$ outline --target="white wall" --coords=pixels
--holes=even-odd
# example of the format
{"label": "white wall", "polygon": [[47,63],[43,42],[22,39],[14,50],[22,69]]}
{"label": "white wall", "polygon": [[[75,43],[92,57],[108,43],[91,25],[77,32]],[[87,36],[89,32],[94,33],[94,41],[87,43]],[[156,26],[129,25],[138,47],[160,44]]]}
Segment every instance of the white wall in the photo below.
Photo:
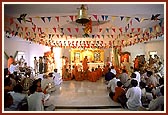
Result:
{"label": "white wall", "polygon": [[[34,66],[33,62],[35,55],[38,59],[39,56],[43,56],[44,54],[44,52],[50,51],[50,48],[46,46],[41,45],[33,43],[30,44],[30,42],[26,42],[18,38],[5,38],[4,41],[4,51],[9,55],[14,55],[16,51],[24,51],[25,53],[26,61],[28,64],[29,65],[33,67]],[[154,41],[145,43],[141,43],[134,45],[126,47],[123,48],[122,51],[127,51],[131,53],[130,62],[132,62],[136,56],[137,55],[139,55],[144,54],[146,59],[148,59],[148,52],[151,51],[157,51],[158,55],[163,59],[165,54],[164,53],[164,40],[157,40],[159,41]],[[60,57],[64,55],[70,58],[70,49],[60,49],[59,56]],[[104,59],[105,61],[106,59],[106,57],[111,57],[112,50],[110,48],[105,50]],[[7,65],[7,61],[4,57],[4,66],[6,69]],[[55,54],[57,57],[58,52],[56,50]],[[4,55],[3,53],[2,55]]]}
{"label": "white wall", "polygon": [[[149,56],[149,51],[156,51],[158,56],[159,56],[162,61],[164,60],[164,56],[167,54],[163,54],[166,52],[163,52],[167,50],[164,48],[164,41],[162,40],[159,41],[155,41],[146,43],[145,48],[145,54],[148,56]],[[146,58],[148,59],[149,57]]]}
{"label": "white wall", "polygon": [[[32,67],[34,66],[33,62],[34,58],[35,55],[38,59],[39,56],[43,56],[44,54],[44,52],[49,51],[50,51],[50,48],[42,45],[40,45],[33,43],[30,44],[30,42],[26,42],[18,38],[5,38],[4,41],[4,50],[7,54],[9,57],[10,55],[14,56],[15,52],[18,51],[24,51],[25,53],[25,59],[29,66],[30,65]],[[7,61],[4,57],[4,68],[8,67],[7,66]],[[4,55],[4,54],[5,53],[1,54]]]}

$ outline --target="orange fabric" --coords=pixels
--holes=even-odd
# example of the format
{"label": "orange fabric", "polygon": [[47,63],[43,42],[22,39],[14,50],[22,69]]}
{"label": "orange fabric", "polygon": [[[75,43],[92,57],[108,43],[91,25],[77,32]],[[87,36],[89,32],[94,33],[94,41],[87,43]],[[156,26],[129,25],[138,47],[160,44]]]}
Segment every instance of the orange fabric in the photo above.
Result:
{"label": "orange fabric", "polygon": [[139,64],[139,61],[137,57],[134,62],[134,68],[138,68]]}
{"label": "orange fabric", "polygon": [[14,59],[10,57],[9,56],[8,63],[8,68],[10,68],[10,66],[14,61]]}
{"label": "orange fabric", "polygon": [[83,71],[86,71],[88,68],[88,62],[87,64],[88,60],[89,59],[85,58],[84,59],[82,63],[83,67]]}
{"label": "orange fabric", "polygon": [[82,74],[84,73],[80,72],[77,72],[75,78],[76,81],[82,81],[83,79],[83,75]]}
{"label": "orange fabric", "polygon": [[122,87],[116,87],[115,89],[115,93],[113,97],[113,100],[117,102],[118,101],[117,98],[126,92],[125,91]]}
{"label": "orange fabric", "polygon": [[108,71],[109,66],[105,66],[103,69],[103,75],[105,75]]}
{"label": "orange fabric", "polygon": [[97,70],[97,71],[99,78],[102,77],[102,69],[99,67]]}

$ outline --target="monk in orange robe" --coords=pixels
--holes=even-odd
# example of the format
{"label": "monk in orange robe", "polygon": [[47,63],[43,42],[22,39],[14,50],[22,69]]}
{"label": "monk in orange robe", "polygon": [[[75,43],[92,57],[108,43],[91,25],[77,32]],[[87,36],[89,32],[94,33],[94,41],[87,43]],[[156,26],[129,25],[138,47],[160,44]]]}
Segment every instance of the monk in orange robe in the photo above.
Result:
{"label": "monk in orange robe", "polygon": [[10,56],[8,59],[8,65],[7,66],[9,70],[11,64],[15,61],[13,57],[14,56]]}
{"label": "monk in orange robe", "polygon": [[97,71],[99,78],[102,77],[102,68],[101,70],[100,65],[98,65]]}
{"label": "monk in orange robe", "polygon": [[110,65],[105,65],[107,66],[104,66],[103,71],[103,76],[106,76],[104,75],[108,72],[109,66]]}
{"label": "monk in orange robe", "polygon": [[88,60],[86,55],[82,63],[83,69],[83,71],[86,71],[88,68]]}

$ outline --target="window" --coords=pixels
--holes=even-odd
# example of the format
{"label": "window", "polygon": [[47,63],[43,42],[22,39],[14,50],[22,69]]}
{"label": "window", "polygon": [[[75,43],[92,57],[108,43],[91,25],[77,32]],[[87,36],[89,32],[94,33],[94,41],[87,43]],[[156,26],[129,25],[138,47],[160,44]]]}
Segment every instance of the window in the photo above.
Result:
{"label": "window", "polygon": [[152,56],[153,59],[155,54],[157,55],[157,52],[155,51],[149,51],[149,55],[153,55]]}
{"label": "window", "polygon": [[17,53],[16,59],[17,61],[20,60],[20,59],[22,55],[25,60],[25,52],[23,51],[18,51],[18,55]]}

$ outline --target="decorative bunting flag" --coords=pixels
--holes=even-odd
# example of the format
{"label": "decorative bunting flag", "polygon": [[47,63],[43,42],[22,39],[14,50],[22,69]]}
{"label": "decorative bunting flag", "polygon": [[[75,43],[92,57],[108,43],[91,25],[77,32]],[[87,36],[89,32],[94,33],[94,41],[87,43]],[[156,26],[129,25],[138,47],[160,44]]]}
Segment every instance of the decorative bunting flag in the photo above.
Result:
{"label": "decorative bunting flag", "polygon": [[120,16],[121,22],[123,20],[124,16]]}
{"label": "decorative bunting flag", "polygon": [[38,29],[38,32],[42,33],[42,31],[40,27],[36,28]]}
{"label": "decorative bunting flag", "polygon": [[103,31],[102,30],[102,28],[99,28],[99,32]]}
{"label": "decorative bunting flag", "polygon": [[104,35],[101,36],[104,38]]}
{"label": "decorative bunting flag", "polygon": [[115,32],[115,28],[112,28],[113,32]]}
{"label": "decorative bunting flag", "polygon": [[80,28],[75,28],[75,29],[78,34],[79,29]]}
{"label": "decorative bunting flag", "polygon": [[59,16],[54,17],[56,18],[57,22],[59,22]]}
{"label": "decorative bunting flag", "polygon": [[109,33],[109,28],[106,28],[107,33]]}
{"label": "decorative bunting flag", "polygon": [[131,17],[126,17],[126,22],[128,22]]}
{"label": "decorative bunting flag", "polygon": [[119,28],[119,29],[122,35],[122,27]]}
{"label": "decorative bunting flag", "polygon": [[47,17],[49,22],[51,21],[51,17]]}
{"label": "decorative bunting flag", "polygon": [[113,22],[116,18],[116,16],[112,16],[112,20]]}
{"label": "decorative bunting flag", "polygon": [[102,17],[103,21],[105,18],[105,16],[103,14]]}
{"label": "decorative bunting flag", "polygon": [[56,34],[56,27],[53,28],[53,29]]}
{"label": "decorative bunting flag", "polygon": [[67,29],[71,34],[71,28],[67,28]]}
{"label": "decorative bunting flag", "polygon": [[132,18],[130,21],[130,25],[132,26]]}
{"label": "decorative bunting flag", "polygon": [[139,18],[135,17],[135,19],[139,22],[140,22]]}
{"label": "decorative bunting flag", "polygon": [[97,18],[98,20],[97,15],[93,15],[93,16],[97,21]]}
{"label": "decorative bunting flag", "polygon": [[41,18],[45,24],[45,17],[41,17]]}
{"label": "decorative bunting flag", "polygon": [[105,20],[109,19],[108,18],[107,14],[105,17]]}
{"label": "decorative bunting flag", "polygon": [[69,16],[71,20],[72,22],[73,20],[73,16]]}
{"label": "decorative bunting flag", "polygon": [[32,18],[30,16],[29,18],[30,22],[32,22]]}
{"label": "decorative bunting flag", "polygon": [[100,35],[97,35],[98,38],[100,38]]}
{"label": "decorative bunting flag", "polygon": [[127,32],[128,28],[126,26],[125,28],[125,32]]}
{"label": "decorative bunting flag", "polygon": [[140,32],[141,28],[137,28],[137,31]]}
{"label": "decorative bunting flag", "polygon": [[94,36],[96,35],[92,35],[92,38],[96,37]]}
{"label": "decorative bunting flag", "polygon": [[134,32],[134,28],[131,28],[131,32]]}
{"label": "decorative bunting flag", "polygon": [[57,38],[59,38],[59,35],[57,33]]}

